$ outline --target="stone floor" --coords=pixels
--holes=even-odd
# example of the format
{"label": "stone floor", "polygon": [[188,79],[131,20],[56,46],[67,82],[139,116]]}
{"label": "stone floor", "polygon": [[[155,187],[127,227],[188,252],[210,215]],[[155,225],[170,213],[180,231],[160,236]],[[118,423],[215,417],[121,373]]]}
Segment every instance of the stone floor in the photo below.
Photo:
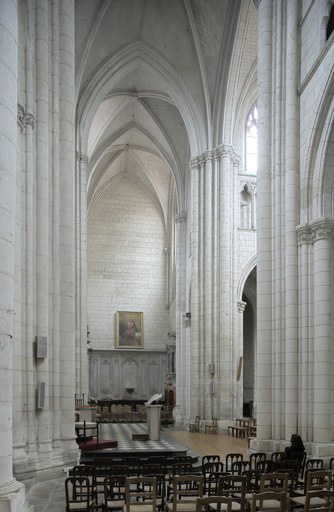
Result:
{"label": "stone floor", "polygon": [[27,500],[29,504],[34,506],[34,512],[61,512],[65,511],[65,500],[64,477],[47,481],[39,482],[33,485],[27,493]]}

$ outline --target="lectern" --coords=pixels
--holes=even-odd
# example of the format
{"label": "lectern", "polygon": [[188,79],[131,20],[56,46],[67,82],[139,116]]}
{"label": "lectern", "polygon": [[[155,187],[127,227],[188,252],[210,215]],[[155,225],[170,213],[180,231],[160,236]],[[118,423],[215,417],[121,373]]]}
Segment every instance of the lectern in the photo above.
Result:
{"label": "lectern", "polygon": [[160,440],[161,411],[162,406],[155,403],[163,396],[160,394],[154,394],[145,404],[147,411],[147,426],[149,435],[149,439],[155,441]]}

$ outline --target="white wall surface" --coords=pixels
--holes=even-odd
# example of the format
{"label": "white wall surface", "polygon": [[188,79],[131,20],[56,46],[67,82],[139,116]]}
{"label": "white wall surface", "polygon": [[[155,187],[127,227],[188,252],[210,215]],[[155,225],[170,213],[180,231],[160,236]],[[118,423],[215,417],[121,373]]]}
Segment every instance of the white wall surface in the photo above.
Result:
{"label": "white wall surface", "polygon": [[138,311],[144,313],[144,349],[165,349],[168,331],[168,313],[165,308],[165,271],[164,232],[160,216],[150,198],[132,181],[124,177],[105,189],[91,209],[88,221],[88,321],[92,348],[115,348],[115,312],[120,311]]}

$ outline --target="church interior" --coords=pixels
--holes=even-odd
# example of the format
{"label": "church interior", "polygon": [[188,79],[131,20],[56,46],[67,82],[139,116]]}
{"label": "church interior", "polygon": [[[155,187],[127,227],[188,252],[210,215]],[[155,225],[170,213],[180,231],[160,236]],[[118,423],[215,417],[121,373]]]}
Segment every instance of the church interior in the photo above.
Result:
{"label": "church interior", "polygon": [[[334,469],[334,145],[334,0],[0,0],[0,256],[0,512],[55,512],[66,507],[64,477],[72,478],[74,465],[88,465],[100,457],[118,457],[122,449],[137,457],[157,456],[158,444],[161,456],[190,457],[202,468],[204,456],[218,452],[226,471],[233,471],[228,452],[242,453],[236,471],[275,467],[268,462],[282,463],[296,434],[301,437],[305,459],[299,461],[296,487],[308,468]],[[62,502],[55,505],[42,494],[29,501],[29,488],[57,478]]]}

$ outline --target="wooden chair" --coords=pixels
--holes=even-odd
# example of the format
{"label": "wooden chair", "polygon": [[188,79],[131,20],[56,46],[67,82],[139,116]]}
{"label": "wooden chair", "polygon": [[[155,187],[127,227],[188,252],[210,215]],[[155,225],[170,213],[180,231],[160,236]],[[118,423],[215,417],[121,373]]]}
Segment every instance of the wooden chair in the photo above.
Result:
{"label": "wooden chair", "polygon": [[304,511],[307,512],[334,512],[334,491],[324,490],[320,491],[311,491],[307,492],[306,497]]}
{"label": "wooden chair", "polygon": [[123,512],[156,512],[157,504],[157,492],[156,479],[148,477],[137,477],[135,476],[126,478],[125,495],[125,504],[123,508]]}
{"label": "wooden chair", "polygon": [[135,476],[140,476],[141,462],[141,461],[140,457],[123,457],[122,460],[122,464],[128,466],[130,471],[130,475]]}
{"label": "wooden chair", "polygon": [[172,502],[166,502],[166,511],[177,512],[196,512],[197,498],[202,498],[203,494],[203,476],[191,475],[181,475],[179,476],[175,476],[173,480],[173,493]]}
{"label": "wooden chair", "polygon": [[233,461],[231,465],[231,473],[234,475],[242,475],[244,472],[245,471],[250,469],[250,461]]}
{"label": "wooden chair", "polygon": [[81,476],[75,477],[69,477],[65,479],[65,484],[66,512],[90,512],[96,504],[93,499],[91,491],[91,486],[89,478]]}
{"label": "wooden chair", "polygon": [[249,460],[250,462],[250,469],[256,469],[256,465],[258,461],[267,459],[266,453],[262,452],[258,452],[250,454]]}
{"label": "wooden chair", "polygon": [[197,498],[196,505],[196,512],[202,512],[202,510],[207,510],[214,507],[211,505],[215,505],[214,509],[218,512],[222,510],[225,512],[231,512],[232,508],[232,498],[223,496],[211,496],[209,497]]}
{"label": "wooden chair", "polygon": [[256,469],[258,469],[263,473],[270,473],[274,471],[275,467],[274,463],[270,460],[258,460],[256,464]]}
{"label": "wooden chair", "polygon": [[226,472],[230,472],[232,467],[232,463],[235,461],[242,461],[243,459],[243,454],[241,453],[230,453],[226,455],[225,462],[225,466]]}
{"label": "wooden chair", "polygon": [[312,469],[323,469],[324,466],[323,459],[320,459],[312,458],[307,460],[305,466],[305,470]]}
{"label": "wooden chair", "polygon": [[[284,492],[287,496],[288,488],[288,475],[281,473],[271,473],[267,474],[263,474],[260,479],[260,493],[266,493],[270,492],[275,493]],[[273,497],[272,500],[267,499],[265,505],[265,509],[276,510],[280,510],[281,502]]]}
{"label": "wooden chair", "polygon": [[[232,497],[232,507],[234,511],[244,512],[247,508],[246,493],[246,477],[242,476],[230,475],[226,475],[220,478],[218,488],[218,495],[221,496]],[[215,504],[211,508],[215,509]]]}
{"label": "wooden chair", "polygon": [[214,496],[218,495],[218,490],[220,478],[229,475],[229,473],[211,472],[205,480],[205,494],[208,496]]}
{"label": "wooden chair", "polygon": [[125,502],[125,498],[126,476],[117,476],[115,477],[108,477],[104,478],[104,500],[102,506],[103,512],[108,512],[113,511],[117,509],[123,509]]}
{"label": "wooden chair", "polygon": [[203,465],[208,462],[220,462],[220,455],[206,455],[202,457],[202,465]]}
{"label": "wooden chair", "polygon": [[169,476],[167,487],[167,500],[168,502],[171,498],[173,490],[173,483],[175,476],[179,476],[185,474],[191,474],[193,470],[193,466],[192,463],[188,463],[184,462],[186,463],[179,463],[173,464],[171,473]]}
{"label": "wooden chair", "polygon": [[[290,497],[290,510],[294,508],[300,508],[305,506],[306,498],[307,493],[311,491],[328,491],[331,489],[332,481],[332,470],[307,470],[305,473],[305,478],[306,482],[304,486],[304,494],[299,496],[297,492],[295,496]],[[321,505],[325,502],[322,500],[317,500],[319,501],[313,500],[313,505]]]}
{"label": "wooden chair", "polygon": [[199,432],[200,420],[200,416],[196,416],[195,419],[194,423],[190,423],[189,426],[189,432]]}
{"label": "wooden chair", "polygon": [[[279,492],[265,492],[257,494],[253,494],[251,508],[251,512],[257,512],[261,511],[270,512],[286,512],[286,493],[282,491]],[[274,509],[270,508],[269,504],[274,502],[275,504],[279,503],[279,507],[277,510],[276,506]]]}
{"label": "wooden chair", "polygon": [[95,467],[95,475],[97,491],[100,492],[100,491],[104,492],[104,481],[106,477],[111,475],[114,466],[111,458],[96,457],[91,464],[91,465]]}
{"label": "wooden chair", "polygon": [[283,460],[284,456],[284,452],[278,451],[276,452],[272,452],[271,455],[271,459],[274,463],[281,462]]}
{"label": "wooden chair", "polygon": [[218,419],[214,417],[211,424],[206,424],[205,427],[205,435],[206,433],[213,434],[217,434],[218,432]]}
{"label": "wooden chair", "polygon": [[202,474],[204,478],[204,494],[208,494],[209,484],[209,475],[213,473],[217,473],[222,474],[224,471],[224,463],[220,462],[207,462],[204,464],[202,464],[201,471],[202,469]]}
{"label": "wooden chair", "polygon": [[255,469],[251,469],[249,470],[245,470],[243,474],[246,478],[246,493],[248,494],[259,493],[260,491],[260,479],[262,475],[262,471]]}
{"label": "wooden chair", "polygon": [[[87,495],[89,491],[92,500],[97,504],[97,487],[96,474],[96,470],[95,466],[91,465],[75,465],[72,470],[72,476],[75,478],[88,478],[89,482],[89,490],[87,487]],[[80,482],[78,491],[82,496],[85,491],[84,488]],[[73,493],[75,494],[76,490],[74,488]]]}

